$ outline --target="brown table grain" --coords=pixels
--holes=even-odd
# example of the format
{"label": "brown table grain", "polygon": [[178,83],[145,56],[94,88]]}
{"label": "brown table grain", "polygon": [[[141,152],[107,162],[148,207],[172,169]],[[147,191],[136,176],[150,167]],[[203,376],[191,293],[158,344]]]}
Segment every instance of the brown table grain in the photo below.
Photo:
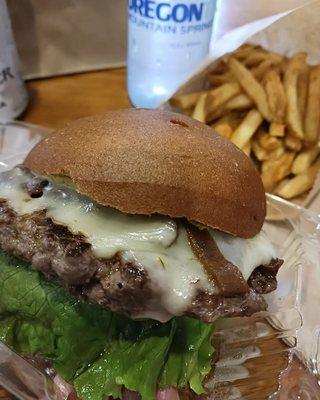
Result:
{"label": "brown table grain", "polygon": [[109,110],[121,108],[126,108],[131,106],[127,95],[126,86],[126,72],[125,68],[118,68],[109,70],[99,71],[45,79],[28,81],[27,85],[30,95],[30,102],[27,109],[20,119],[24,121],[53,128],[58,127],[72,120]]}
{"label": "brown table grain", "polygon": [[[29,81],[27,84],[30,95],[30,104],[20,119],[24,121],[52,128],[56,128],[68,122],[78,118],[113,109],[131,107],[127,94],[126,87],[126,71],[123,67],[118,69],[106,70],[38,80]],[[260,369],[264,369],[266,373],[266,378],[270,383],[270,387],[276,383],[276,378],[278,371],[282,368],[285,360],[281,354],[274,355],[274,359],[269,361],[268,365],[260,365]],[[296,382],[305,378],[313,384],[315,378],[306,375],[304,370],[298,361],[295,361],[291,379],[287,378],[285,383]],[[275,339],[264,345],[271,349],[276,349],[284,346],[279,340]],[[14,399],[6,391],[0,388],[0,399]],[[248,368],[255,368],[258,366],[252,365],[248,361]],[[241,381],[239,385],[245,394],[247,388],[241,387]],[[264,392],[260,393],[259,398],[264,397]]]}

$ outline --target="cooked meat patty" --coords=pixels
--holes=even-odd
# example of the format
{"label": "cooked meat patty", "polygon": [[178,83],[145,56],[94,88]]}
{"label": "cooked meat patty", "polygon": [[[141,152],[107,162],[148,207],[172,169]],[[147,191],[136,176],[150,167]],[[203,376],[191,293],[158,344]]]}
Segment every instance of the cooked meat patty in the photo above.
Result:
{"label": "cooked meat patty", "polygon": [[[147,272],[139,266],[124,262],[118,254],[111,259],[99,259],[93,253],[90,245],[83,236],[72,234],[67,227],[56,224],[50,219],[46,217],[45,211],[40,211],[27,215],[19,215],[9,207],[5,200],[0,200],[0,245],[2,249],[9,253],[29,262],[34,270],[41,271],[48,279],[58,281],[76,296],[107,309],[130,316],[138,314],[146,309],[146,304],[156,304],[157,298],[151,287]],[[257,268],[250,277],[249,281],[250,291],[244,295],[229,297],[202,292],[198,292],[187,314],[212,323],[217,317],[249,315],[255,312],[266,309],[266,304],[261,294],[266,293],[276,288],[276,274],[282,262],[281,260],[273,260],[270,265]]]}

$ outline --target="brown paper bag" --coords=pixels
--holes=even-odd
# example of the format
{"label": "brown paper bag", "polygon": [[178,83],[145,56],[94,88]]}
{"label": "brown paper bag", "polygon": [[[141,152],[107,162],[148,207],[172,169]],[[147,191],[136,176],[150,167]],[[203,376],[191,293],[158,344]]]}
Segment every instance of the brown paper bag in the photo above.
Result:
{"label": "brown paper bag", "polygon": [[121,66],[125,64],[126,55],[127,1],[123,0],[23,0],[7,0],[19,54],[21,59],[25,78],[35,78]]}

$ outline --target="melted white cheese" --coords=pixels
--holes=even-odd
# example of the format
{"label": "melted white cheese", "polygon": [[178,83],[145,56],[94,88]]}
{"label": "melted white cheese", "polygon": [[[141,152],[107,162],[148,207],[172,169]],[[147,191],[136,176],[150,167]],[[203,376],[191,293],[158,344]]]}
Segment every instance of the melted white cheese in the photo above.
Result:
{"label": "melted white cheese", "polygon": [[[147,269],[149,276],[154,284],[157,293],[160,293],[160,302],[165,310],[172,310],[172,307],[188,306],[197,290],[201,288],[213,293],[218,293],[218,289],[209,283],[205,272],[202,266],[192,251],[188,243],[187,234],[185,228],[180,228],[178,234],[177,238],[170,247],[164,248],[156,254],[152,252],[130,250],[122,253],[124,259],[139,265],[143,268]],[[136,317],[146,317],[146,310],[144,314]],[[171,303],[176,302],[175,306]],[[151,317],[152,311],[148,317]]]}
{"label": "melted white cheese", "polygon": [[248,239],[244,239],[237,237],[215,230],[209,231],[214,238],[219,249],[226,259],[238,267],[246,280],[249,278],[255,268],[261,265],[266,265],[274,258],[276,258],[276,253],[274,247],[265,232],[262,230],[259,234],[252,238]]}
{"label": "melted white cheese", "polygon": [[[144,315],[136,315],[137,319],[148,317],[165,321],[174,316],[181,315],[188,307],[199,289],[214,293],[218,292],[217,288],[210,284],[202,265],[194,255],[188,243],[187,236],[185,229],[177,226],[174,220],[166,217],[154,216],[150,217],[125,214],[109,207],[102,207],[68,186],[51,183],[43,189],[43,195],[39,198],[31,198],[23,187],[26,182],[30,181],[31,175],[18,167],[0,176],[0,197],[7,200],[8,204],[20,215],[27,214],[41,210],[46,210],[46,215],[55,222],[67,226],[73,234],[82,233],[92,245],[92,251],[97,257],[110,258],[118,253],[124,260],[133,262],[140,266],[147,271],[157,300],[151,298]],[[215,239],[220,250],[226,259],[237,265],[247,280],[256,266],[270,262],[276,253],[268,239],[262,232],[252,239],[246,240],[233,237],[229,235],[212,230],[211,233]]]}

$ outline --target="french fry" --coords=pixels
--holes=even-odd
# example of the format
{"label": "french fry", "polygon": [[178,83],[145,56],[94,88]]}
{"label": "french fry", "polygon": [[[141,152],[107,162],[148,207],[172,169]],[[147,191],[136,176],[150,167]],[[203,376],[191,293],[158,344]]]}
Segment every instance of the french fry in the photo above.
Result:
{"label": "french fry", "polygon": [[267,170],[263,172],[261,176],[263,183],[265,191],[270,193],[271,192],[273,191],[276,185],[276,181],[273,179],[272,174],[268,173],[272,170],[271,165]]}
{"label": "french fry", "polygon": [[215,63],[214,68],[210,73],[211,74],[223,74],[223,73],[227,72],[227,65],[224,61],[223,59],[220,59]]}
{"label": "french fry", "polygon": [[231,141],[240,148],[244,149],[244,147],[249,141],[261,124],[263,120],[263,118],[259,111],[255,109],[251,109],[246,116],[237,128],[233,133],[231,137]]}
{"label": "french fry", "polygon": [[228,63],[230,70],[249,97],[253,100],[261,114],[269,121],[271,120],[271,116],[265,91],[261,84],[260,84],[249,70],[237,60],[235,58],[229,57]]}
{"label": "french fry", "polygon": [[266,60],[262,62],[258,65],[258,66],[251,69],[252,74],[253,74],[258,81],[262,81],[261,80],[265,75],[270,68],[271,68],[273,64],[271,60]]}
{"label": "french fry", "polygon": [[231,136],[233,131],[231,125],[227,122],[223,122],[213,127],[216,133],[220,134],[219,135],[228,139],[230,139]]}
{"label": "french fry", "polygon": [[251,147],[251,143],[250,141],[242,148],[244,149],[242,149],[245,154],[249,157],[250,157],[251,149],[252,145]]}
{"label": "french fry", "polygon": [[245,58],[244,63],[245,67],[251,67],[261,63],[265,61],[270,61],[273,65],[280,64],[283,60],[283,56],[276,54],[260,50],[254,50]]}
{"label": "french fry", "polygon": [[259,144],[262,148],[268,152],[276,149],[276,148],[281,146],[281,141],[275,137],[271,136],[267,133],[263,132],[265,131],[260,130],[258,133],[257,138],[257,140]]}
{"label": "french fry", "polygon": [[284,137],[285,133],[285,125],[283,124],[281,124],[274,122],[270,124],[269,129],[269,134],[274,137]]}
{"label": "french fry", "polygon": [[244,44],[231,54],[239,60],[242,60],[249,56],[249,54],[253,52],[254,50],[259,48],[258,46],[250,44]]}
{"label": "french fry", "polygon": [[291,130],[293,135],[301,139],[304,137],[302,122],[298,105],[298,78],[301,71],[304,67],[306,62],[306,53],[298,53],[290,59],[287,64],[284,74],[284,86],[287,99],[287,115],[286,119],[289,126]]}
{"label": "french fry", "polygon": [[274,162],[275,161],[271,159],[267,159],[263,161],[261,165],[261,170],[262,174],[264,173],[273,166]]}
{"label": "french fry", "polygon": [[234,97],[229,100],[222,106],[224,110],[229,110],[227,111],[236,110],[246,110],[253,106],[253,103],[250,97],[243,93],[240,94]]}
{"label": "french fry", "polygon": [[281,144],[281,146],[277,148],[270,152],[268,152],[268,160],[275,160],[279,158],[283,155],[285,151],[285,147]]}
{"label": "french fry", "polygon": [[207,121],[212,120],[212,114],[224,103],[233,97],[237,95],[242,92],[240,85],[236,82],[230,82],[232,83],[227,83],[215,89],[211,90],[208,94],[206,102],[207,117]]}
{"label": "french fry", "polygon": [[235,81],[235,79],[230,72],[226,72],[222,74],[213,74],[209,75],[208,79],[210,83],[213,87],[219,86],[223,84]]}
{"label": "french fry", "polygon": [[264,172],[268,169],[273,166],[275,160],[276,160],[283,156],[285,152],[285,150],[284,146],[281,146],[271,152],[267,153],[267,157],[266,158],[263,162],[261,166],[261,171]]}
{"label": "french fry", "polygon": [[304,121],[305,117],[307,102],[308,91],[309,81],[309,77],[310,69],[308,65],[304,65],[299,75],[298,80],[298,106],[300,114],[302,121]]}
{"label": "french fry", "polygon": [[288,64],[289,58],[284,58],[281,64],[279,64],[280,74],[282,74],[283,78],[286,71]]}
{"label": "french fry", "polygon": [[278,182],[290,174],[291,170],[291,166],[295,155],[295,153],[291,152],[285,152],[281,157],[276,160],[271,160],[265,161],[270,164],[269,167],[264,169],[261,176],[266,191],[271,192],[275,187]]}
{"label": "french fry", "polygon": [[285,187],[290,180],[290,178],[285,178],[278,183],[273,191],[273,193],[277,194],[279,191],[280,190]]}
{"label": "french fry", "polygon": [[305,150],[299,154],[298,154],[293,163],[292,168],[292,173],[296,175],[302,173],[309,168],[319,155],[320,153],[320,148],[319,144],[318,144],[313,147],[309,149]]}
{"label": "french fry", "polygon": [[171,98],[170,102],[171,106],[176,107],[182,109],[187,109],[191,108],[195,106],[199,98],[204,92],[205,91],[201,91],[199,92],[195,92],[187,94],[182,95],[178,95]]}
{"label": "french fry", "polygon": [[289,134],[289,135],[286,136],[284,140],[285,145],[288,149],[293,151],[298,152],[300,151],[302,147],[302,143],[300,139],[296,137]]}
{"label": "french fry", "polygon": [[255,140],[253,140],[252,143],[252,150],[256,158],[260,161],[264,161],[268,159],[268,152],[260,146],[260,144]]}
{"label": "french fry", "polygon": [[242,93],[232,98],[225,103],[220,106],[216,111],[216,112],[209,114],[210,120],[214,120],[218,118],[231,111],[243,111],[247,110],[253,106],[253,102],[252,101],[247,95]]}
{"label": "french fry", "polygon": [[289,174],[290,174],[291,170],[291,166],[295,156],[295,152],[285,152],[279,159],[275,161],[275,164],[279,164],[278,165],[275,169],[274,177],[277,182],[279,181]]}
{"label": "french fry", "polygon": [[214,122],[209,125],[214,128],[218,125],[226,123],[226,124],[230,125],[230,126],[233,132],[236,128],[237,128],[242,121],[243,120],[243,116],[237,112],[231,112],[223,116]]}
{"label": "french fry", "polygon": [[281,81],[279,72],[272,69],[265,74],[264,78],[264,82],[265,88],[267,95],[269,107],[273,118],[271,119],[275,122],[282,123],[285,121],[286,109],[286,105],[287,101],[286,96],[283,85]]}
{"label": "french fry", "polygon": [[316,178],[318,172],[320,168],[320,159],[318,161],[308,168],[308,169],[291,179],[287,179],[285,182],[281,182],[275,189],[275,193],[280,196],[287,199],[291,199],[300,195],[312,188]]}
{"label": "french fry", "polygon": [[205,122],[206,120],[206,111],[205,107],[208,94],[209,93],[204,93],[202,94],[201,94],[197,102],[193,112],[192,117],[193,118],[201,122]]}
{"label": "french fry", "polygon": [[305,140],[308,142],[313,142],[317,141],[319,133],[320,111],[320,66],[316,66],[311,68],[309,80],[309,86],[308,93],[307,106],[305,116]]}

